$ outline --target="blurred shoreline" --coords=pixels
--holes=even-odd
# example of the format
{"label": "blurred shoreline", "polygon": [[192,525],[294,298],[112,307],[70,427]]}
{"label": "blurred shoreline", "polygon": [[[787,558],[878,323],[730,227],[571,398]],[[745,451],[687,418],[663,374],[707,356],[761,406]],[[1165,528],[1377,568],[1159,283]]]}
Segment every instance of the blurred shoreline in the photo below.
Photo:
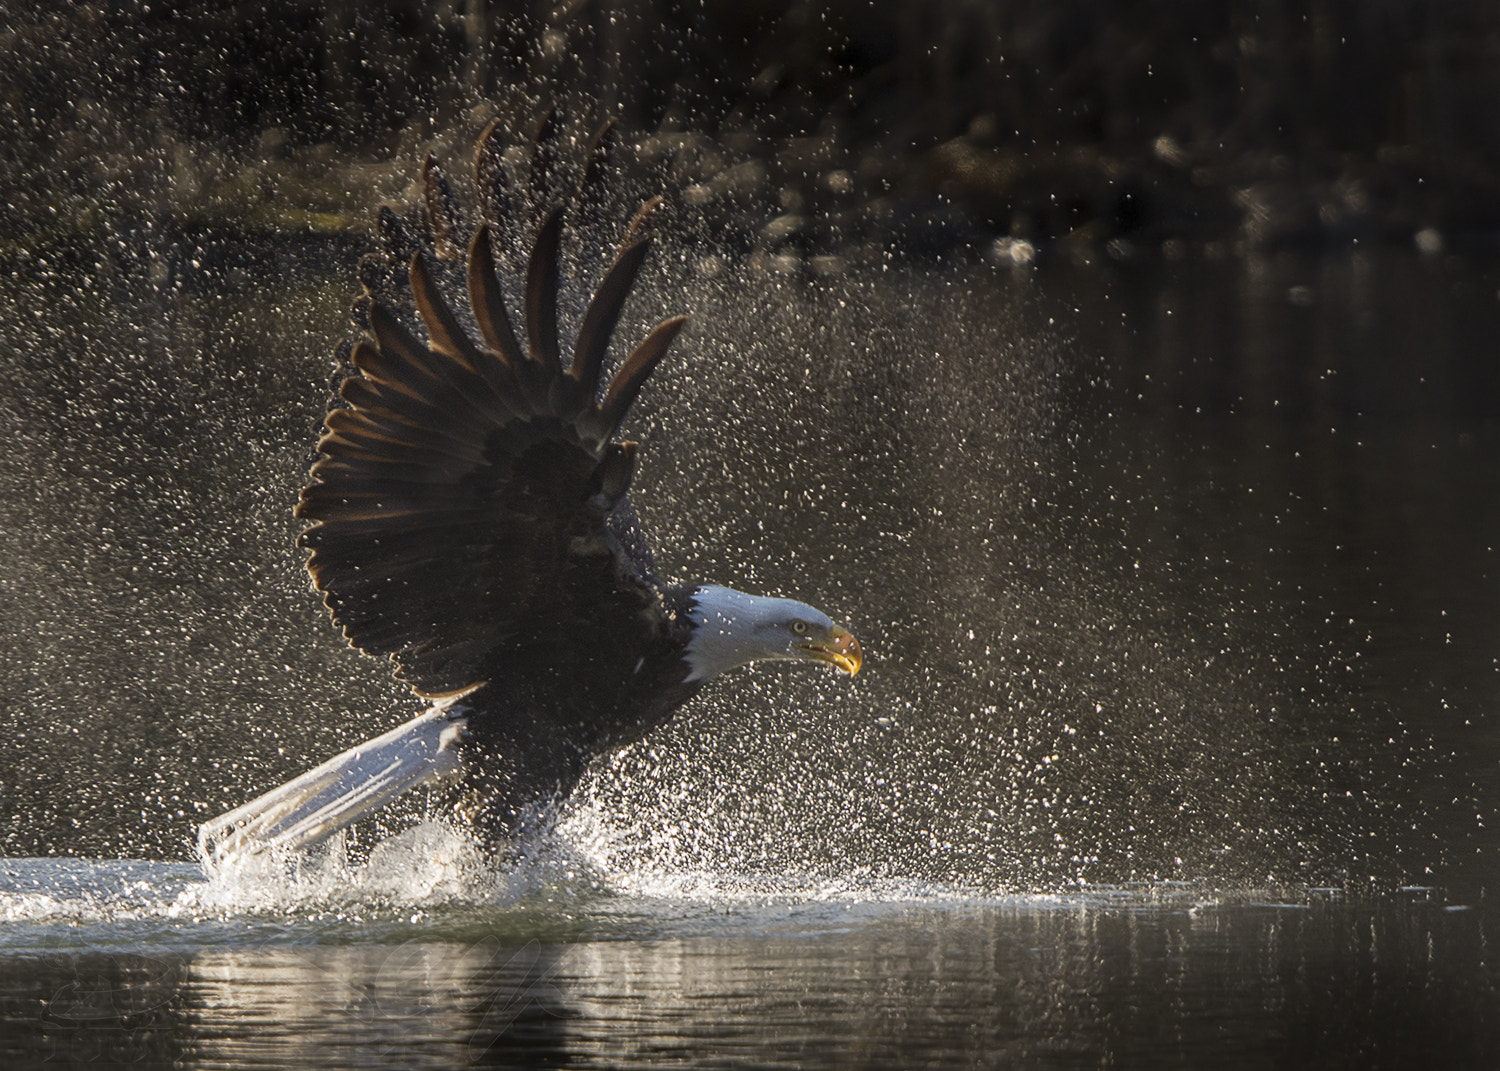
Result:
{"label": "blurred shoreline", "polygon": [[675,189],[698,220],[694,237],[777,264],[830,271],[849,261],[970,256],[1023,265],[1058,257],[1125,263],[1376,245],[1494,257],[1500,245],[1500,7],[1407,0],[1181,4],[949,0],[945,4],[750,2],[730,9],[666,3],[416,5],[409,2],[81,4],[0,18],[0,48],[15,61],[0,73],[0,259],[191,233],[365,235],[376,200],[401,198],[420,158],[431,149],[456,172],[467,165],[466,137],[497,113],[523,131],[547,100],[589,122],[616,115],[641,185]]}

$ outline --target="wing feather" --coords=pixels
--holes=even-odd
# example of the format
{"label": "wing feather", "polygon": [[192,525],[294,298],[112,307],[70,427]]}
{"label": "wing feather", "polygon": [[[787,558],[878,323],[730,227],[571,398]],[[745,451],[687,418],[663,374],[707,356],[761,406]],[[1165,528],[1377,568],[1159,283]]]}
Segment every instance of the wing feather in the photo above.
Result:
{"label": "wing feather", "polygon": [[526,290],[526,320],[530,359],[543,363],[545,373],[553,379],[562,373],[558,336],[558,312],[557,307],[559,276],[558,258],[561,237],[562,215],[561,210],[553,210],[540,228],[530,259]]}
{"label": "wing feather", "polygon": [[505,302],[494,259],[489,226],[485,225],[479,228],[471,243],[468,264],[468,281],[471,303],[477,324],[485,341],[499,356],[502,361],[513,368],[519,365],[523,357]]}
{"label": "wing feather", "polygon": [[[622,501],[634,468],[635,445],[609,442],[635,396],[683,324],[681,317],[661,323],[624,361],[600,403],[595,395],[613,331],[647,255],[649,206],[638,215],[582,317],[572,368],[564,370],[558,328],[562,211],[549,206],[526,263],[523,352],[507,306],[493,249],[495,229],[512,206],[497,126],[484,132],[474,160],[480,219],[467,246],[466,295],[448,286],[456,272],[445,267],[467,232],[456,197],[433,160],[424,161],[422,173],[428,233],[418,235],[388,206],[377,217],[386,257],[361,266],[367,335],[348,352],[354,371],[339,387],[340,404],[331,409],[297,514],[311,522],[300,538],[311,575],[336,623],[356,647],[394,659],[398,675],[424,696],[444,696],[483,683],[526,636],[564,634],[577,615],[637,614],[645,604],[650,562],[630,561],[609,527],[609,515]],[[539,125],[531,179],[551,183],[558,124],[550,112]],[[594,143],[584,176],[586,187],[603,173],[609,130]],[[403,322],[414,308],[425,339]]]}
{"label": "wing feather", "polygon": [[640,389],[688,320],[687,316],[675,316],[657,325],[629,356],[612,379],[607,393],[599,408],[599,413],[608,435],[612,436],[623,421]]}
{"label": "wing feather", "polygon": [[482,218],[488,220],[506,220],[512,217],[512,202],[510,186],[504,162],[505,142],[502,117],[496,115],[484,129],[477,140],[473,165],[475,191]]}
{"label": "wing feather", "polygon": [[442,173],[435,158],[430,153],[424,161],[422,172],[424,197],[435,254],[441,259],[448,260],[457,259],[461,254],[460,234],[463,226],[462,214],[450,184]]}
{"label": "wing feather", "polygon": [[623,247],[591,300],[580,327],[569,374],[584,387],[588,397],[594,396],[608,344],[649,248],[649,240],[639,240]]}

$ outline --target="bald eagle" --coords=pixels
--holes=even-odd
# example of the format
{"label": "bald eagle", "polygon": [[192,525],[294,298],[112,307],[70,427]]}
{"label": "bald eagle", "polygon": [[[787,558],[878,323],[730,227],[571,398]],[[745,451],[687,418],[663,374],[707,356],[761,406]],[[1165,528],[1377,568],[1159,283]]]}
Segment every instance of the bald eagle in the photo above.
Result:
{"label": "bald eagle", "polygon": [[[559,346],[560,267],[565,208],[552,206],[557,122],[547,116],[532,139],[529,212],[520,208],[498,119],[481,135],[474,165],[478,222],[470,228],[447,181],[430,156],[422,169],[426,227],[414,230],[388,207],[378,217],[383,253],[361,264],[363,336],[346,352],[350,367],[325,418],[316,461],[295,513],[311,523],[299,538],[313,584],[351,645],[394,662],[396,675],[431,705],[422,715],[201,826],[200,851],[211,865],[244,852],[311,846],[414,786],[442,778],[458,782],[458,814],[484,845],[497,846],[514,838],[546,803],[567,796],[592,760],[643,738],[716,676],[757,659],[785,659],[859,671],[862,655],[855,637],[811,605],[698,583],[670,584],[660,578],[628,497],[638,444],[616,438],[637,394],[687,320],[681,315],[662,321],[606,376],[611,335],[650,248],[658,198],[637,213],[582,315],[568,361]],[[500,231],[529,213],[537,231],[523,266],[522,339],[502,286]],[[595,206],[613,130],[608,125],[589,142],[571,206]]]}

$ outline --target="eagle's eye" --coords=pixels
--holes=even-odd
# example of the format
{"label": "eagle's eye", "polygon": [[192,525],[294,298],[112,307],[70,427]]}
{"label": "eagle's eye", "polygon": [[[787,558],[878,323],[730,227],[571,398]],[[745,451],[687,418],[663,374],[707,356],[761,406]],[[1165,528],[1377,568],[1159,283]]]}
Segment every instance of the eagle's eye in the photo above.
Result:
{"label": "eagle's eye", "polygon": [[809,629],[808,623],[802,620],[794,620],[791,624],[791,631],[797,635],[805,635]]}

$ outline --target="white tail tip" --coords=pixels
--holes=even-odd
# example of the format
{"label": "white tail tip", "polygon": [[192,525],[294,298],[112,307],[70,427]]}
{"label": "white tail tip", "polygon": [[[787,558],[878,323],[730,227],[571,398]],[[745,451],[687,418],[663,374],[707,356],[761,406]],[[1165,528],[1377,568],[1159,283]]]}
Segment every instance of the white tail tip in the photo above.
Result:
{"label": "white tail tip", "polygon": [[460,706],[433,706],[413,720],[345,752],[245,804],[199,826],[198,854],[210,875],[237,858],[275,849],[292,851],[314,846],[363,816],[415,787],[459,773],[464,762],[456,746],[466,733],[466,710]]}

